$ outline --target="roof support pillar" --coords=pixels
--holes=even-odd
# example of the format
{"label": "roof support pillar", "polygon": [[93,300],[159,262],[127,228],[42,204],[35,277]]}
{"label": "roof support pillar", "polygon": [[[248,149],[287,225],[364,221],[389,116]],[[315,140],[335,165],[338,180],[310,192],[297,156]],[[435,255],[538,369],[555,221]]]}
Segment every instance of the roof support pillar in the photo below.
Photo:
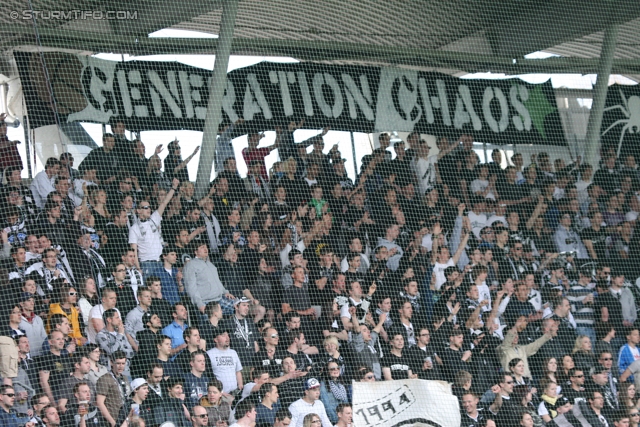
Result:
{"label": "roof support pillar", "polygon": [[600,141],[600,133],[609,80],[611,72],[616,43],[618,28],[617,26],[611,26],[605,30],[605,33],[600,56],[596,83],[593,90],[593,100],[587,127],[585,153],[585,162],[595,167],[594,163],[597,157],[597,148]]}
{"label": "roof support pillar", "polygon": [[216,141],[219,124],[222,120],[222,108],[223,98],[227,83],[227,73],[233,38],[235,22],[238,8],[238,0],[226,0],[223,4],[223,9],[212,77],[209,93],[205,123],[203,133],[196,183],[196,194],[198,198],[207,195],[215,155]]}

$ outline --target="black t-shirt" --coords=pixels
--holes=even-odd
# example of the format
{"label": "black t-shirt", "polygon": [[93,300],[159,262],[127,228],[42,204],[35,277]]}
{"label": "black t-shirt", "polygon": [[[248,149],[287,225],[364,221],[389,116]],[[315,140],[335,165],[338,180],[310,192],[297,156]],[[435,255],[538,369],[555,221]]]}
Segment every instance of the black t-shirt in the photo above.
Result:
{"label": "black t-shirt", "polygon": [[276,349],[275,353],[271,359],[268,355],[266,349],[262,349],[257,353],[256,353],[254,358],[253,367],[260,369],[264,369],[268,371],[271,378],[276,378],[280,376],[282,372],[282,363],[283,359],[288,356],[283,351]]}
{"label": "black t-shirt", "polygon": [[463,410],[461,414],[461,427],[486,427],[487,420],[496,418],[489,410],[489,405],[479,403],[477,406],[477,418],[474,419],[470,416]]}
{"label": "black t-shirt", "polygon": [[381,361],[381,368],[390,368],[392,380],[409,379],[409,371],[411,368],[411,362],[408,356],[403,351],[402,357],[398,357],[389,351],[388,353],[386,353]]}
{"label": "black t-shirt", "polygon": [[57,356],[50,352],[42,355],[36,359],[37,365],[39,371],[45,371],[49,372],[49,378],[48,382],[51,388],[51,390],[56,400],[61,398],[65,382],[65,378],[69,375],[70,358],[66,350],[62,350],[60,356]]}
{"label": "black t-shirt", "polygon": [[302,311],[309,309],[311,306],[311,302],[308,290],[308,286],[304,283],[302,287],[292,286],[288,289],[283,297],[283,302],[289,304],[293,310]]}
{"label": "black t-shirt", "polygon": [[283,357],[291,357],[295,361],[297,370],[304,371],[314,363],[313,359],[309,356],[303,353],[304,352],[299,352],[296,354],[291,353],[287,350],[283,352]]}
{"label": "black t-shirt", "polygon": [[576,391],[569,386],[562,388],[562,395],[568,399],[571,403],[575,405],[581,400],[586,401],[587,399],[587,394],[585,390],[580,391]]}
{"label": "black t-shirt", "polygon": [[278,386],[279,397],[282,408],[287,408],[294,402],[300,399],[304,394],[304,381],[306,381],[306,377],[302,377],[300,378],[296,378],[285,381]]}
{"label": "black t-shirt", "polygon": [[587,239],[592,242],[593,248],[597,255],[599,259],[606,259],[606,244],[607,234],[602,227],[599,231],[596,231],[591,227],[585,229],[580,233],[580,237],[584,243]]}
{"label": "black t-shirt", "polygon": [[243,365],[249,366],[253,363],[255,356],[255,342],[260,339],[260,335],[252,319],[247,319],[239,320],[233,315],[225,322],[224,327],[229,333],[231,348],[236,351],[240,360]]}
{"label": "black t-shirt", "polygon": [[607,307],[608,311],[608,321],[607,323],[612,325],[616,331],[616,332],[619,337],[624,330],[622,311],[622,307],[620,301],[614,296],[610,292],[606,292],[597,296],[594,302],[594,314],[597,321],[602,321],[601,316],[601,311],[602,307]]}

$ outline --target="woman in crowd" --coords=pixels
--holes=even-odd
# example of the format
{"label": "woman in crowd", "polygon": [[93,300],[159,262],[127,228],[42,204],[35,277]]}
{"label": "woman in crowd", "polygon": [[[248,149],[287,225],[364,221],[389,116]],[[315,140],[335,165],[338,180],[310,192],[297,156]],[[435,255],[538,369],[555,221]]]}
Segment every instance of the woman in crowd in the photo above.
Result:
{"label": "woman in crowd", "polygon": [[565,354],[562,358],[562,369],[558,372],[556,374],[557,381],[554,381],[561,387],[569,382],[569,370],[575,368],[575,364],[573,358],[570,354]]}
{"label": "woman in crowd", "polygon": [[574,345],[572,357],[576,367],[586,372],[587,372],[595,365],[597,361],[596,355],[593,353],[591,339],[587,336],[582,335],[577,337]]}
{"label": "woman in crowd", "polygon": [[333,336],[329,336],[324,339],[323,345],[325,352],[324,354],[320,356],[322,362],[334,362],[338,365],[339,369],[339,374],[344,376],[345,370],[345,361],[344,357],[340,354],[339,349],[340,345],[339,340]]}
{"label": "woman in crowd", "polygon": [[356,374],[355,377],[357,381],[362,382],[374,382],[376,381],[375,376],[372,370],[367,367],[363,366],[361,366],[356,370]]}
{"label": "woman in crowd", "polygon": [[324,405],[327,415],[331,422],[335,424],[338,420],[336,408],[341,403],[350,403],[350,386],[345,386],[340,370],[340,366],[335,362],[332,361],[326,364],[325,373],[325,379],[321,382],[320,393],[320,398]]}
{"label": "woman in crowd", "polygon": [[85,326],[89,324],[89,314],[92,308],[96,305],[101,304],[97,292],[97,287],[94,279],[90,276],[86,276],[82,279],[82,283],[80,297],[78,301],[78,307],[82,315],[83,323]]}
{"label": "woman in crowd", "polygon": [[90,186],[88,189],[90,204],[90,211],[95,220],[95,228],[98,230],[104,230],[106,225],[111,219],[111,215],[107,207],[107,192],[103,189],[96,186]]}
{"label": "woman in crowd", "polygon": [[541,382],[541,387],[543,391],[541,397],[541,401],[538,408],[538,413],[544,421],[545,423],[549,423],[554,418],[558,415],[556,407],[557,396],[557,384],[552,381]]}
{"label": "woman in crowd", "polygon": [[316,427],[320,425],[321,425],[321,420],[319,416],[317,414],[313,413],[309,413],[304,417],[303,422],[303,427]]}
{"label": "woman in crowd", "polygon": [[508,362],[508,367],[514,379],[514,384],[519,385],[524,385],[531,386],[531,378],[523,376],[524,370],[524,361],[519,358],[515,358]]}
{"label": "woman in crowd", "polygon": [[108,373],[109,371],[106,367],[100,364],[101,352],[100,348],[97,344],[91,343],[87,343],[84,348],[88,357],[90,364],[90,369],[87,375],[88,380],[95,386],[99,378]]}
{"label": "woman in crowd", "polygon": [[622,382],[618,384],[618,398],[620,405],[620,409],[623,410],[630,411],[634,409],[638,410],[640,407],[640,401],[636,395],[636,388],[634,384],[626,382]]}
{"label": "woman in crowd", "polygon": [[[77,345],[81,346],[85,344],[87,340],[83,335],[82,329],[80,325],[79,312],[76,306],[78,295],[75,288],[65,284],[59,288],[58,299],[59,302],[50,304],[49,318],[55,314],[62,314],[68,319],[71,329],[68,337],[75,340]],[[51,329],[50,324],[47,324],[47,329],[50,333]]]}
{"label": "woman in crowd", "polygon": [[533,393],[530,387],[525,385],[515,385],[511,397],[513,400],[516,410],[522,411],[530,416],[532,420],[531,426],[536,427],[543,427],[544,423],[542,419],[538,414],[537,408],[533,402]]}

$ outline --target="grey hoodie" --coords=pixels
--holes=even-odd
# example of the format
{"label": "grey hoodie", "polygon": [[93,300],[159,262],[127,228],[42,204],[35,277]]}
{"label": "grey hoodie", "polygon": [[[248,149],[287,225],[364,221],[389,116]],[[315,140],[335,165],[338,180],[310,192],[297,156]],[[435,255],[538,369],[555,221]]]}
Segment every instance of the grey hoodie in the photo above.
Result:
{"label": "grey hoodie", "polygon": [[200,308],[206,306],[207,302],[218,301],[228,292],[220,280],[216,266],[208,259],[206,261],[198,258],[194,258],[185,265],[183,272],[185,289],[193,304]]}

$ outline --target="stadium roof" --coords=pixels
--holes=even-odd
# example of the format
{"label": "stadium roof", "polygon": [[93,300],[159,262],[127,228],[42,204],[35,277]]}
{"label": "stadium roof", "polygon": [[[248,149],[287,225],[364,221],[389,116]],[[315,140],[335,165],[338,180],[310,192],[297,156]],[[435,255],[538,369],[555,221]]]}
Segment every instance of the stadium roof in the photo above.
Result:
{"label": "stadium roof", "polygon": [[[618,40],[612,72],[638,78],[640,74],[640,2],[624,0],[458,0],[395,0],[386,2],[375,0],[297,0],[242,0],[239,4],[232,55],[290,56],[305,61],[359,64],[393,65],[435,70],[456,74],[487,71],[510,74],[543,73],[596,73],[604,31],[610,25],[619,25]],[[142,0],[135,3],[135,9],[126,2],[73,0],[50,0],[33,2],[35,10],[127,10],[138,13],[134,20],[100,20],[80,19],[66,20],[38,19],[36,24],[22,14],[29,2],[7,0],[0,12],[0,49],[6,53],[18,46],[39,46],[91,53],[105,52],[122,53],[138,56],[157,54],[215,54],[217,42],[216,38],[186,39],[147,37],[150,33],[167,28],[197,31],[218,34],[223,1],[182,0],[178,2],[162,0]],[[525,55],[537,51],[551,52],[562,56],[543,59],[525,59]]]}

